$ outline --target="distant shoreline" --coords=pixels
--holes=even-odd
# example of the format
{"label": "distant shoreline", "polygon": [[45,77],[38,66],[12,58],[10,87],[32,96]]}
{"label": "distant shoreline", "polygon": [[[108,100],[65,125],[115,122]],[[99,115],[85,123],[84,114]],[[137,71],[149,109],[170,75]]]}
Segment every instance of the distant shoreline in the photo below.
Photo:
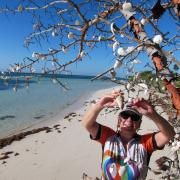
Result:
{"label": "distant shoreline", "polygon": [[[17,72],[4,72],[3,75],[0,71],[1,76],[15,77],[27,76],[38,77],[53,78],[53,77],[60,78],[64,78],[79,79],[91,79],[95,77],[97,75],[81,75],[65,74],[53,74],[37,73],[31,73],[25,72],[21,73]],[[102,76],[102,77],[97,80],[110,80],[110,77],[106,76]],[[117,77],[118,80],[126,80],[128,79]]]}

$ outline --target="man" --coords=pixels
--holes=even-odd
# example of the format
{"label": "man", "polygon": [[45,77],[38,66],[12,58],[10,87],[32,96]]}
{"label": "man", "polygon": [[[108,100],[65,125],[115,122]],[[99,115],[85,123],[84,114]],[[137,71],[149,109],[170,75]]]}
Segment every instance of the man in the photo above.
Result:
{"label": "man", "polygon": [[[129,179],[127,180],[136,179],[145,179],[147,174],[150,157],[153,151],[157,149],[162,149],[166,143],[168,143],[171,138],[172,140],[175,134],[172,126],[162,117],[158,114],[148,102],[142,98],[136,99],[131,102],[125,109],[121,111],[118,117],[118,129],[119,130],[115,131],[108,127],[102,125],[96,122],[97,117],[101,110],[105,107],[111,107],[115,105],[115,100],[118,95],[122,96],[122,93],[117,92],[113,92],[113,93],[102,98],[94,105],[90,109],[85,115],[83,119],[83,124],[85,128],[89,131],[91,139],[95,140],[101,143],[103,148],[102,171],[102,179]],[[140,128],[143,114],[144,115],[149,118],[155,123],[159,130],[158,132],[143,135],[139,135],[135,132]]]}

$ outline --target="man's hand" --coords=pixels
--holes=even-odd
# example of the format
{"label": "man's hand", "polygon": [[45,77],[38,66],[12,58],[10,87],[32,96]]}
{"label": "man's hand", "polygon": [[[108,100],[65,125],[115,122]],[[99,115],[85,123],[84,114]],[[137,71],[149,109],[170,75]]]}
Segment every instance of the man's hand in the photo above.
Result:
{"label": "man's hand", "polygon": [[115,101],[118,96],[123,96],[123,93],[120,91],[112,91],[112,93],[107,95],[103,97],[97,102],[102,108],[107,107],[113,107],[118,103]]}
{"label": "man's hand", "polygon": [[149,102],[142,98],[138,98],[138,99],[133,100],[131,104],[133,108],[134,108],[140,113],[147,116],[148,117],[155,123],[159,130],[159,132],[155,134],[155,138],[157,146],[157,147],[162,148],[165,144],[169,142],[170,139],[174,139],[173,138],[175,134],[173,127],[162,117],[154,110],[152,106]]}
{"label": "man's hand", "polygon": [[113,107],[115,104],[115,100],[117,96],[122,95],[123,95],[123,93],[119,91],[113,91],[112,93],[103,97],[87,111],[83,118],[82,122],[84,126],[89,132],[93,138],[95,138],[97,134],[99,126],[99,125],[96,121],[97,117],[102,109],[105,107]]}
{"label": "man's hand", "polygon": [[146,100],[142,98],[139,98],[132,100],[131,104],[133,108],[134,108],[140,113],[143,115],[145,115],[149,117],[151,117],[155,112],[151,104]]}

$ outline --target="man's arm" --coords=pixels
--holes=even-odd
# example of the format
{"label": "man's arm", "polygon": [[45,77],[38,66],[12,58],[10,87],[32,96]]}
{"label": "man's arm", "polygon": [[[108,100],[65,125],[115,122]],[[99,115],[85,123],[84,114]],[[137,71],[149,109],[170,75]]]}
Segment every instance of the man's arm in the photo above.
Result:
{"label": "man's arm", "polygon": [[96,121],[97,118],[100,112],[103,108],[100,103],[97,103],[93,105],[92,106],[87,112],[84,116],[82,121],[83,125],[91,135],[93,139],[94,138],[96,137],[99,125],[98,124]]}
{"label": "man's arm", "polygon": [[155,138],[157,145],[160,148],[164,146],[165,144],[169,142],[169,140],[173,139],[175,132],[172,126],[162,117],[154,110],[152,106],[149,102],[142,98],[138,98],[140,99],[136,99],[132,102],[132,106],[137,109],[140,113],[146,116],[152,120],[156,125],[158,127],[159,131],[160,132],[156,133]]}
{"label": "man's arm", "polygon": [[122,95],[122,92],[116,92],[116,91],[114,92],[109,95],[107,95],[102,98],[95,104],[91,106],[91,107],[84,116],[82,122],[84,127],[88,130],[92,137],[93,138],[95,138],[97,134],[99,125],[98,124],[96,121],[97,118],[99,114],[104,107],[113,107],[115,104],[115,100],[117,96]]}
{"label": "man's arm", "polygon": [[173,138],[175,134],[175,132],[173,128],[168,122],[167,120],[166,120],[156,112],[155,111],[150,115],[147,116],[151,119],[152,119],[152,120],[156,125],[160,131],[157,134],[156,132],[155,139],[158,147],[162,147],[169,142],[169,140],[173,139]]}

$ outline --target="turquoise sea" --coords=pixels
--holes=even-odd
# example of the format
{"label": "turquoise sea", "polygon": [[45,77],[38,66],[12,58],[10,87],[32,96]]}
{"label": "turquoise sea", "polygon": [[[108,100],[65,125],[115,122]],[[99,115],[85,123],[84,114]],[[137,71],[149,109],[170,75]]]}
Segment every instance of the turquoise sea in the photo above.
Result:
{"label": "turquoise sea", "polygon": [[16,93],[13,89],[16,83],[16,77],[14,76],[8,83],[1,79],[0,80],[0,127],[0,138],[4,137],[17,131],[25,128],[44,120],[49,120],[54,116],[61,112],[70,105],[74,103],[85,94],[89,94],[97,90],[111,87],[116,85],[108,80],[98,80],[91,82],[90,79],[92,77],[80,76],[63,76],[58,79],[71,90],[64,91],[62,87],[58,84],[52,82],[52,79],[48,77],[42,78],[34,77],[30,79],[29,87],[27,88],[23,78],[19,77],[18,80],[18,85]]}

